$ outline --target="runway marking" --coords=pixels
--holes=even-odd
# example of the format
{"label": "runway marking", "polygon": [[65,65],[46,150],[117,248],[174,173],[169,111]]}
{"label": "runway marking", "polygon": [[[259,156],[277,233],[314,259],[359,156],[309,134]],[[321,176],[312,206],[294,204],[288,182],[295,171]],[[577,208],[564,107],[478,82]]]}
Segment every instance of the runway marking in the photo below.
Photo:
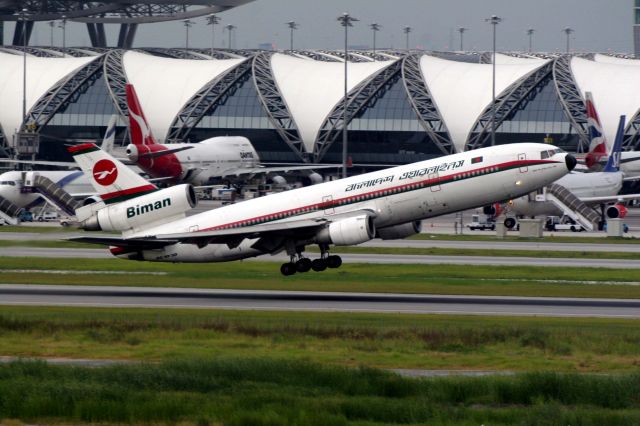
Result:
{"label": "runway marking", "polygon": [[206,309],[270,311],[290,311],[329,312],[345,312],[395,314],[431,314],[454,315],[495,316],[527,316],[581,318],[606,318],[637,319],[640,315],[622,314],[580,314],[564,313],[530,312],[489,311],[424,310],[408,309],[404,310],[396,309],[338,308],[284,307],[246,306],[222,305],[217,306],[203,305],[158,304],[146,305],[139,304],[105,303],[65,302],[48,302],[44,305],[40,302],[14,302],[0,301],[0,305],[57,306],[117,308],[144,308],[151,309],[156,308],[179,309]]}

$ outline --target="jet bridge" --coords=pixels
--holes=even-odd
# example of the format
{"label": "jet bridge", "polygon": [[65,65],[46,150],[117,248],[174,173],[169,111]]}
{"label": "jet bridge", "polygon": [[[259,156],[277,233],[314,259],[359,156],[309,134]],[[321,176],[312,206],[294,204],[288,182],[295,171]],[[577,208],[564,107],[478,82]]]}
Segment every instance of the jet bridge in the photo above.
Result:
{"label": "jet bridge", "polygon": [[588,206],[569,190],[563,186],[558,184],[552,184],[546,187],[542,195],[536,196],[536,201],[538,197],[544,197],[545,199],[539,201],[550,201],[566,215],[589,231],[597,230],[600,219],[600,215],[590,207]]}

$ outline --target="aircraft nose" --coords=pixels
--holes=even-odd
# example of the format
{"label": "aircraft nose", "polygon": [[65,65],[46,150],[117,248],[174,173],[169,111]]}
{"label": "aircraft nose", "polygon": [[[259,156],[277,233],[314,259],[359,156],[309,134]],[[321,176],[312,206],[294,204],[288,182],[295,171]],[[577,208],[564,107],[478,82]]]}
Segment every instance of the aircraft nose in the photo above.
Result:
{"label": "aircraft nose", "polygon": [[570,154],[567,154],[565,157],[565,162],[567,167],[569,171],[572,171],[575,167],[577,163],[577,161],[575,157]]}

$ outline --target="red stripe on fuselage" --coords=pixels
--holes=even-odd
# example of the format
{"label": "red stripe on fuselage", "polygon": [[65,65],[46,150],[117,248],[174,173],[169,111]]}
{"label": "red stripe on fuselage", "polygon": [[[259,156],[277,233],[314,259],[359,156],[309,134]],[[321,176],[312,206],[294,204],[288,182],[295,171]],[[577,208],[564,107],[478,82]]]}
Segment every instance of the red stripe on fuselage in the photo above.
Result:
{"label": "red stripe on fuselage", "polygon": [[366,198],[375,197],[386,193],[400,191],[407,189],[413,186],[419,186],[426,185],[431,186],[446,181],[469,177],[468,175],[484,173],[492,169],[499,169],[489,173],[493,173],[523,167],[545,164],[554,164],[558,161],[542,160],[519,160],[490,166],[486,166],[462,172],[454,173],[446,176],[412,182],[392,187],[359,194],[330,201],[323,202],[264,215],[203,229],[195,232],[201,232],[234,228],[240,227],[246,225],[250,225],[254,222],[268,220],[279,220],[292,216],[290,215],[304,214],[319,210],[323,210],[329,208],[335,208],[341,205],[350,203],[354,201],[358,202],[357,198]]}

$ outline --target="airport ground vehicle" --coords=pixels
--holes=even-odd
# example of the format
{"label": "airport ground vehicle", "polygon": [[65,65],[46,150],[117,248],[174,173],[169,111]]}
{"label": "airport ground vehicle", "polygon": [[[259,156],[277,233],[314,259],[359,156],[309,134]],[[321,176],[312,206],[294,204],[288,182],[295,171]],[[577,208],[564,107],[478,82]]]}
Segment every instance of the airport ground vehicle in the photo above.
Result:
{"label": "airport ground vehicle", "polygon": [[581,232],[586,230],[581,224],[577,223],[567,216],[563,215],[564,216],[548,216],[545,223],[545,229],[549,231],[556,231],[569,230],[573,232]]}
{"label": "airport ground vehicle", "polygon": [[39,222],[48,221],[54,221],[58,219],[58,213],[54,211],[45,211],[40,214],[36,215],[35,219]]}
{"label": "airport ground vehicle", "polygon": [[18,217],[21,222],[33,222],[34,218],[32,212],[31,212],[27,210],[23,210],[19,215]]}
{"label": "airport ground vehicle", "polygon": [[494,219],[489,217],[485,215],[473,214],[471,223],[467,224],[467,227],[471,230],[495,230],[496,224]]}

